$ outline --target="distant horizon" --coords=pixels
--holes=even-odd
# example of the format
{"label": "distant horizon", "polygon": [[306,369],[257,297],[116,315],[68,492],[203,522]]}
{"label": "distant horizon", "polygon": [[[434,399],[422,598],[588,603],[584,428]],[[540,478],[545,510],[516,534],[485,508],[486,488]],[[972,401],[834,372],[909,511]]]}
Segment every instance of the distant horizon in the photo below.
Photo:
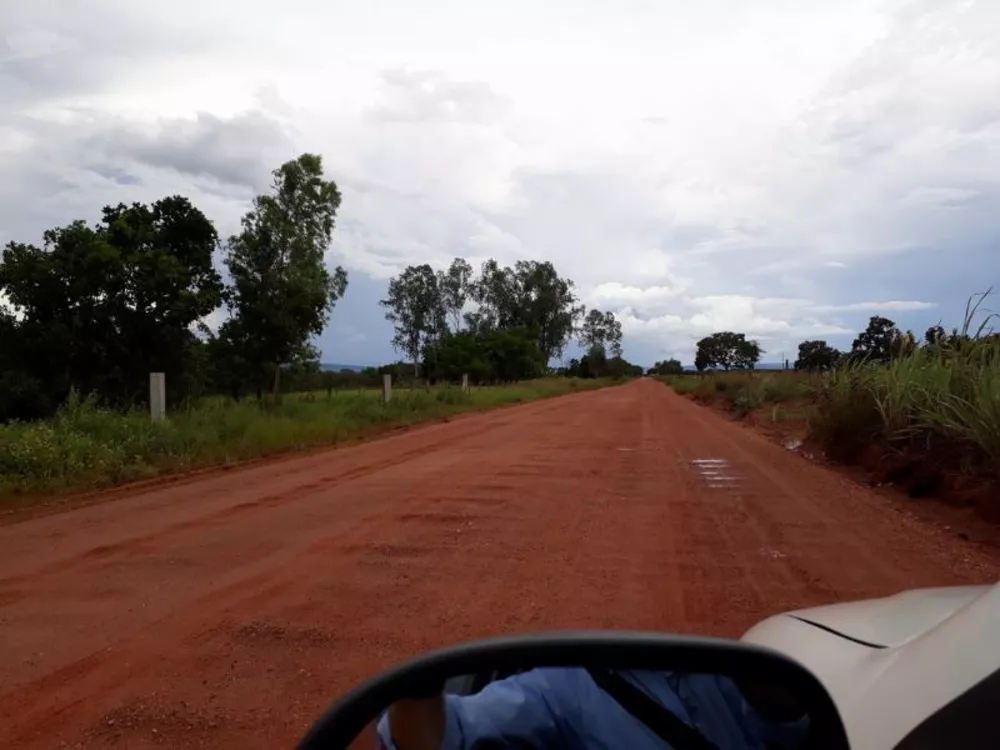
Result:
{"label": "distant horizon", "polygon": [[[354,364],[332,363],[320,362],[320,370],[337,372],[346,369],[356,372],[360,372],[368,368],[376,368],[394,363],[389,362],[378,364]],[[764,362],[756,364],[755,369],[760,370],[780,370],[784,369],[782,362]],[[697,371],[693,364],[682,364],[684,371]],[[647,365],[641,365],[643,370],[647,370],[654,365],[649,364]]]}

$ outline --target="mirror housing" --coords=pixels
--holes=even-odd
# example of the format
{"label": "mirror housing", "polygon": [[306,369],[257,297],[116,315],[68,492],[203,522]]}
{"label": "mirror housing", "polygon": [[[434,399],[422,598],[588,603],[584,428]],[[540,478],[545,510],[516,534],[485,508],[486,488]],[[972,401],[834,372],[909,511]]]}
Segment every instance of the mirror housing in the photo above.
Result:
{"label": "mirror housing", "polygon": [[425,698],[441,692],[445,683],[457,676],[502,670],[508,673],[544,667],[561,667],[614,670],[657,670],[697,674],[714,674],[738,679],[759,680],[763,678],[775,682],[808,707],[809,720],[824,749],[839,750],[849,749],[846,733],[835,704],[823,686],[806,668],[778,652],[742,642],[712,638],[623,631],[575,632],[571,631],[504,637],[466,643],[421,655],[369,680],[336,702],[318,721],[297,746],[302,750],[346,748],[391,705],[401,700]]}

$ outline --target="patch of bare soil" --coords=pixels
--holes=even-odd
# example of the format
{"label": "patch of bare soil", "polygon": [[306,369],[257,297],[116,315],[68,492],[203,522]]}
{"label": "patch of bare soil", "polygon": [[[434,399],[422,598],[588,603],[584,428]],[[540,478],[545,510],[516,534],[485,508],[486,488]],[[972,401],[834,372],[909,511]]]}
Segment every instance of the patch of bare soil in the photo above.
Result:
{"label": "patch of bare soil", "polygon": [[733,414],[731,401],[717,400],[710,404],[699,403],[766,437],[810,461],[823,464],[856,482],[870,487],[898,507],[899,511],[936,525],[964,540],[1000,550],[1000,483],[985,472],[955,470],[961,461],[954,455],[935,454],[933,450],[899,452],[874,444],[864,450],[857,464],[844,464],[828,459],[821,446],[810,439],[808,417],[812,403],[805,401],[759,407],[744,415]]}

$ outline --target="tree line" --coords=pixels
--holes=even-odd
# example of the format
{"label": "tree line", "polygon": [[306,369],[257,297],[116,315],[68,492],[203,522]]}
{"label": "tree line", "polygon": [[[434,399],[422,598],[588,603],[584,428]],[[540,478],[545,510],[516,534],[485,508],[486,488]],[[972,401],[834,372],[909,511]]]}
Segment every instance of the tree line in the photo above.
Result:
{"label": "tree line", "polygon": [[484,383],[528,379],[549,373],[549,361],[562,355],[572,338],[577,338],[586,352],[556,372],[581,377],[641,375],[643,370],[622,359],[622,326],[613,313],[586,309],[576,298],[573,280],[561,277],[551,261],[522,260],[504,267],[493,258],[484,262],[477,273],[467,259],[455,258],[445,270],[436,271],[428,264],[409,266],[389,281],[387,295],[380,303],[393,327],[392,345],[411,361],[415,376],[421,374],[429,381],[456,381],[465,373],[473,382]]}
{"label": "tree line", "polygon": [[[920,348],[940,353],[959,352],[972,346],[982,337],[991,335],[987,328],[993,316],[988,316],[977,331],[971,331],[970,327],[979,305],[972,307],[970,299],[970,306],[967,310],[965,323],[961,329],[957,327],[948,332],[941,324],[931,325],[920,339],[912,330],[901,331],[891,319],[876,315],[870,318],[867,327],[854,339],[850,352],[841,352],[822,341],[806,341],[799,345],[799,356],[795,363],[796,369],[813,370],[827,370],[849,362],[870,362],[882,364],[911,355]],[[990,291],[978,296],[980,304],[988,295]]]}
{"label": "tree line", "polygon": [[[256,196],[237,233],[222,243],[212,222],[184,196],[170,196],[149,204],[107,206],[94,226],[80,220],[44,232],[41,246],[11,241],[4,249],[0,266],[0,421],[35,419],[53,414],[73,388],[113,406],[131,406],[148,400],[148,372],[165,371],[169,401],[175,403],[211,391],[240,396],[247,385],[258,394],[279,390],[281,373],[318,358],[310,339],[321,331],[347,286],[347,274],[341,266],[329,271],[324,262],[342,197],[334,181],[324,179],[321,156],[305,153],[274,170],[270,193]],[[205,317],[223,307],[229,316],[216,335],[204,323]],[[213,264],[213,254],[221,247],[229,280],[227,284]]]}
{"label": "tree line", "polygon": [[[974,342],[984,331],[969,333],[972,310],[963,329],[953,328],[949,333],[940,324],[929,327],[921,340],[911,330],[901,331],[891,319],[876,315],[871,317],[865,329],[854,339],[850,351],[843,352],[830,345],[824,340],[807,340],[798,344],[798,355],[792,366],[794,370],[825,371],[850,363],[867,362],[886,364],[893,360],[910,355],[922,347],[942,352],[958,351]],[[764,352],[757,341],[747,339],[744,333],[717,332],[698,340],[694,367],[700,372],[708,370],[746,370],[755,368]],[[684,369],[678,360],[655,363],[648,373],[657,375],[678,374]]]}

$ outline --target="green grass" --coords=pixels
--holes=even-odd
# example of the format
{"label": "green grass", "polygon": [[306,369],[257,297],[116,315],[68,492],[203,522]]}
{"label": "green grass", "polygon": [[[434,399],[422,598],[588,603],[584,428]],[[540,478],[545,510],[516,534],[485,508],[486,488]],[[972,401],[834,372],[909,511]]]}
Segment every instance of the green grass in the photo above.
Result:
{"label": "green grass", "polygon": [[715,373],[703,375],[686,374],[659,378],[680,394],[691,396],[704,403],[726,402],[734,413],[742,415],[760,406],[786,403],[811,398],[819,382],[817,376],[793,372],[741,372]]}
{"label": "green grass", "polygon": [[909,356],[894,360],[887,366],[864,364],[849,365],[827,375],[819,392],[819,407],[811,424],[812,431],[832,457],[848,460],[856,458],[868,444],[879,443],[896,450],[947,450],[952,457],[957,454],[963,462],[1000,475],[1000,340],[987,338],[979,340],[960,350],[921,349]]}
{"label": "green grass", "polygon": [[[900,454],[927,457],[943,468],[1000,478],[1000,338],[986,335],[955,348],[926,346],[884,365],[875,363],[852,363],[822,375],[792,372],[768,373],[739,372],[673,376],[660,378],[678,392],[706,403],[723,402],[738,416],[768,404],[772,421],[795,415],[808,417],[810,438],[816,440],[831,458],[848,463],[859,461],[871,445]],[[811,406],[791,410],[777,407],[790,404]]]}
{"label": "green grass", "polygon": [[452,386],[394,391],[389,405],[381,404],[381,391],[317,392],[285,396],[280,403],[261,406],[252,401],[233,403],[220,398],[207,399],[194,408],[170,413],[166,421],[152,422],[146,412],[123,413],[98,409],[92,402],[71,398],[54,419],[37,423],[0,425],[0,500],[15,495],[73,491],[107,486],[195,468],[229,464],[271,454],[353,441],[393,428],[501,406],[606,386],[611,381],[550,378],[510,385],[474,388],[467,394]]}

